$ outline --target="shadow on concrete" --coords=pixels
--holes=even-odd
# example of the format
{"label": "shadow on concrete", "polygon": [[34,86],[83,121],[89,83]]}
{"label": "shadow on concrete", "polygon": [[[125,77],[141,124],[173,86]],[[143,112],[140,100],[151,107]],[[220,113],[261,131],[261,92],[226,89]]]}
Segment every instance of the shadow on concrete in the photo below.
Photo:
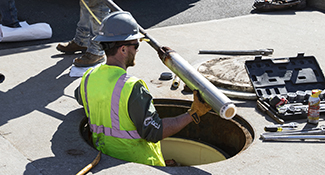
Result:
{"label": "shadow on concrete", "polygon": [[[52,145],[51,149],[55,157],[50,157],[34,160],[30,163],[26,165],[25,175],[33,174],[33,167],[37,167],[41,174],[53,175],[64,174],[76,174],[83,168],[93,161],[96,156],[98,152],[83,141],[79,133],[79,124],[81,120],[85,115],[82,108],[79,108],[69,113],[64,117],[63,121],[59,126],[57,130],[54,134],[51,140]],[[113,167],[125,163],[125,162],[111,158],[102,155],[102,159],[100,162],[101,165],[105,165],[106,168]],[[94,173],[100,171],[94,168],[92,171]],[[107,158],[112,159],[107,161]],[[100,165],[96,166],[100,168]]]}
{"label": "shadow on concrete", "polygon": [[205,171],[194,167],[189,166],[185,166],[183,167],[155,167],[155,168],[160,170],[166,173],[171,174],[178,174],[195,175],[211,175],[211,173]]}
{"label": "shadow on concrete", "polygon": [[49,115],[49,116],[54,117],[60,120],[64,120],[65,116],[57,112],[50,109],[46,108],[47,105],[55,101],[60,97],[64,96],[64,89],[76,79],[71,77],[67,74],[61,75],[65,70],[71,66],[72,56],[64,55],[55,56],[53,57],[60,57],[64,58],[56,62],[56,64],[44,70],[38,74],[30,78],[11,89],[6,92],[0,92],[0,99],[4,99],[0,101],[1,113],[7,115],[1,115],[0,120],[0,127],[6,123],[10,120],[17,118],[32,112],[36,110]]}
{"label": "shadow on concrete", "polygon": [[235,105],[238,107],[246,107],[244,108],[248,107],[251,108],[256,106],[256,101],[254,100],[249,100],[235,99],[236,101],[235,100]]}
{"label": "shadow on concrete", "polygon": [[[57,1],[49,0],[16,0],[16,7],[18,11],[18,19],[21,21],[27,21],[27,23],[32,24],[43,22],[48,23],[52,29],[52,35],[51,39],[40,40],[19,42],[0,43],[0,50],[5,49],[22,47],[27,46],[58,42],[69,41],[74,37],[77,23],[79,19],[80,6],[79,5],[79,0],[55,0]],[[152,27],[156,24],[192,7],[192,4],[200,0],[185,0],[174,2],[176,1],[155,0],[154,4],[151,0],[134,0],[130,1],[126,0],[114,0],[114,2],[124,10],[131,12],[134,17],[144,29]]]}
{"label": "shadow on concrete", "polygon": [[39,44],[41,45],[37,45],[29,47],[20,47],[15,49],[14,52],[12,50],[6,51],[8,50],[2,50],[0,53],[0,57],[3,56],[8,55],[21,53],[35,51],[45,49],[51,47],[50,45],[46,44]]}

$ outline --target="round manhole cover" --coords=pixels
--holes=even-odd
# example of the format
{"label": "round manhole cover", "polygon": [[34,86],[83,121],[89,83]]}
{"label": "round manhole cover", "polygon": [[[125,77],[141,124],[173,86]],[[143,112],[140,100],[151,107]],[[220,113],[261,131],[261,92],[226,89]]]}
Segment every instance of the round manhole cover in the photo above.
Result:
{"label": "round manhole cover", "polygon": [[218,58],[207,61],[203,63],[198,67],[198,71],[204,76],[213,84],[218,87],[231,90],[245,92],[254,92],[254,89],[252,85],[245,69],[245,60],[252,60],[255,58],[251,56],[238,57],[226,57]]}

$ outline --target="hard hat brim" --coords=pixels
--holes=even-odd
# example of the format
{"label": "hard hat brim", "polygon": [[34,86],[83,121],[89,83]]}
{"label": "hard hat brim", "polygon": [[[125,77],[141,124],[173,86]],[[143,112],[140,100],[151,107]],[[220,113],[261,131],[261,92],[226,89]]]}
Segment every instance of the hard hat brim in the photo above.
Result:
{"label": "hard hat brim", "polygon": [[120,36],[122,35],[112,37],[102,36],[104,35],[99,35],[95,36],[92,40],[100,42],[110,42],[123,41],[127,41],[132,40],[139,39],[144,37],[144,35],[140,33],[138,33],[134,35],[130,35],[122,36],[124,35]]}

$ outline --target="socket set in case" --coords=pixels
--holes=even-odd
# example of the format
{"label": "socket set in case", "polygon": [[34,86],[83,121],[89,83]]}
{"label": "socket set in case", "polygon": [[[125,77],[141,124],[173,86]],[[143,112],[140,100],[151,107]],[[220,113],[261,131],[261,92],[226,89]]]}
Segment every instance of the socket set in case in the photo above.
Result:
{"label": "socket set in case", "polygon": [[308,104],[308,98],[310,97],[312,89],[319,89],[323,91],[319,96],[321,100],[320,109],[320,113],[325,112],[325,79],[322,71],[315,57],[311,56],[306,56],[302,53],[298,53],[297,57],[279,58],[272,58],[262,59],[262,56],[256,56],[254,60],[245,60],[245,67],[259,101],[280,118],[284,120],[305,119],[307,118]]}

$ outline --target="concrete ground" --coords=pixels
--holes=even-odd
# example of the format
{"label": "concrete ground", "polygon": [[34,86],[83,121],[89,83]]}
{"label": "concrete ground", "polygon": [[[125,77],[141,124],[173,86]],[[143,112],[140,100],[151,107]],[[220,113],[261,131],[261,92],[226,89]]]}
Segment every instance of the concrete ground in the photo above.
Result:
{"label": "concrete ground", "polygon": [[[0,158],[0,174],[24,174],[28,175],[41,174],[45,175],[58,174],[75,174],[95,158],[98,152],[83,141],[78,131],[79,123],[83,116],[83,110],[74,99],[74,90],[80,82],[79,78],[68,77],[74,55],[63,55],[55,50],[57,43],[49,43],[31,46],[0,50],[0,70],[6,77],[5,81],[0,84]],[[322,32],[325,27],[325,14],[318,11],[283,11],[271,13],[253,14],[244,16],[150,29],[146,31],[159,42],[174,49],[194,67],[204,61],[218,57],[214,55],[198,55],[198,49],[211,49],[230,50],[271,48],[275,50],[272,57],[276,58],[296,56],[298,52],[303,52],[307,55],[315,56],[323,71],[325,67],[324,48],[325,37]],[[248,121],[255,130],[255,139],[248,149],[229,159],[220,162],[202,165],[183,167],[154,167],[123,161],[103,155],[99,164],[87,174],[305,174],[309,173],[322,174],[325,167],[324,151],[324,142],[317,141],[264,142],[258,139],[265,125],[276,123],[256,108],[256,100],[241,100],[233,99],[238,109],[238,114]],[[144,80],[148,85],[150,90],[154,97],[188,99],[192,99],[191,95],[182,94],[182,88],[175,90],[170,89],[171,81],[158,81],[161,72],[169,71],[158,58],[156,53],[147,43],[142,43],[136,59],[137,65],[127,71]],[[305,120],[299,120],[299,128],[308,127]],[[325,123],[322,117],[319,125]]]}

